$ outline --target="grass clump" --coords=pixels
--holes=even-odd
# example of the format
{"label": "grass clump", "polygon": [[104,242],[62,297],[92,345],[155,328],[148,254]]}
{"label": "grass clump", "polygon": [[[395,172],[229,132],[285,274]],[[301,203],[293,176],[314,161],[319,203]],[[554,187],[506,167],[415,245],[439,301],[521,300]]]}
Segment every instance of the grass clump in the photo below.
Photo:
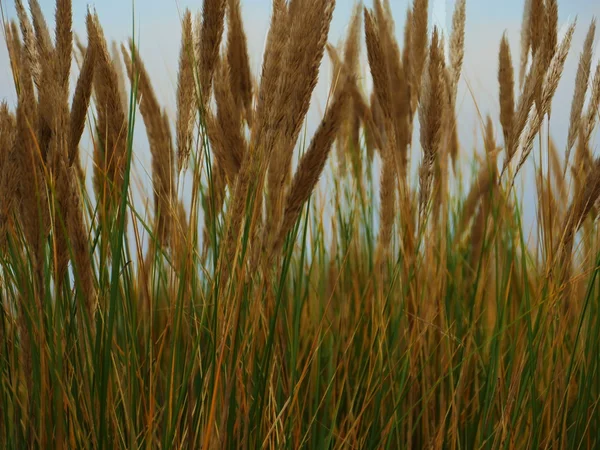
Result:
{"label": "grass clump", "polygon": [[[544,126],[569,53],[575,22],[559,41],[557,1],[525,1],[518,94],[508,37],[498,36],[499,142],[491,115],[482,123],[481,160],[466,195],[451,186],[461,183],[457,93],[463,62],[468,2],[457,1],[447,48],[441,30],[428,28],[428,0],[413,0],[399,43],[388,0],[375,0],[371,9],[356,4],[345,41],[338,48],[327,41],[335,0],[275,0],[259,80],[251,73],[240,0],[205,0],[195,21],[190,10],[183,14],[174,121],[160,104],[134,40],[119,47],[106,41],[99,16],[89,10],[86,20],[87,45],[72,34],[71,0],[56,0],[56,29],[51,31],[36,0],[15,0],[17,19],[3,25],[17,97],[16,105],[0,104],[0,442],[3,448],[597,448],[600,444],[600,338],[600,232],[596,220],[600,190],[600,163],[592,151],[600,104],[600,67],[590,67],[596,21],[590,24],[576,79],[564,162]],[[521,205],[512,190],[537,143],[549,163],[535,169],[537,243],[527,241]],[[147,135],[152,162],[150,207],[139,207],[132,158],[138,109]],[[319,126],[305,144],[298,143],[325,53],[334,67],[329,98]],[[313,195],[328,162],[334,159],[333,186],[324,196]],[[91,137],[93,158],[89,175],[79,151],[87,123]],[[73,91],[70,85],[73,56],[81,64]],[[369,71],[373,92],[365,92],[359,81]],[[360,67],[363,46],[369,67]],[[297,147],[302,151],[296,168],[293,163]]]}

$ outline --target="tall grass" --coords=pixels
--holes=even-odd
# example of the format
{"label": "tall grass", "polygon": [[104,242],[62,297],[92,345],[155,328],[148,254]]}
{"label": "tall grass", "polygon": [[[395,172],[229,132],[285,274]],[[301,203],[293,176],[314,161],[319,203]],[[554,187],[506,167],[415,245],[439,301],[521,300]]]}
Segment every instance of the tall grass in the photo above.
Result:
{"label": "tall grass", "polygon": [[[356,5],[345,42],[339,48],[326,43],[335,0],[274,0],[260,79],[252,79],[240,0],[205,0],[196,20],[184,12],[174,121],[160,104],[135,43],[109,46],[96,13],[87,12],[87,42],[73,38],[71,0],[56,0],[56,29],[51,31],[36,0],[15,0],[17,20],[3,25],[17,97],[16,105],[0,105],[0,441],[2,448],[597,448],[600,444],[600,230],[596,222],[600,192],[600,162],[592,153],[600,106],[600,67],[590,67],[596,22],[591,23],[580,59],[568,130],[544,130],[576,26],[573,22],[559,41],[556,0],[525,1],[518,93],[508,39],[498,35],[498,85],[500,116],[482,122],[481,160],[471,186],[463,186],[457,128],[463,124],[455,106],[463,59],[468,3],[457,0],[450,36],[428,27],[428,0],[414,0],[399,43],[388,0],[375,0],[371,9]],[[523,209],[512,189],[535,147],[548,155],[548,165],[535,168],[537,244],[529,242],[523,229]],[[152,162],[150,207],[141,209],[134,200],[133,134],[141,117],[147,134]],[[300,137],[323,57],[331,58],[334,71],[326,110],[314,136]],[[88,175],[78,149],[87,123],[92,139],[93,164]],[[313,195],[328,161],[335,159],[333,188],[324,195]],[[564,162],[549,134],[568,134]],[[73,56],[81,63],[75,87],[69,86]],[[368,70],[374,90],[366,93],[359,80]],[[415,177],[409,167],[414,158],[420,167]],[[295,171],[292,162],[297,148],[301,155]],[[369,67],[359,66],[365,48]],[[419,139],[411,139],[418,119]]]}

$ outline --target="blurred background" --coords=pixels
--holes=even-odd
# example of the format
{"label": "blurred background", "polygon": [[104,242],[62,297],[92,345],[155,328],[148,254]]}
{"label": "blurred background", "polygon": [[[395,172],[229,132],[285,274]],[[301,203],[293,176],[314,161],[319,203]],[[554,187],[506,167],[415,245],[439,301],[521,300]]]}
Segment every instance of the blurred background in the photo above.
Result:
{"label": "blurred background", "polygon": [[[525,0],[467,0],[467,16],[463,75],[459,86],[457,110],[461,156],[460,160],[464,181],[468,183],[475,154],[482,148],[481,131],[486,115],[490,114],[495,123],[497,142],[503,142],[499,124],[498,84],[497,80],[498,52],[501,37],[506,31],[510,44],[517,81],[520,57],[520,30]],[[85,16],[88,7],[96,10],[108,40],[126,42],[134,31],[141,56],[150,74],[158,98],[174,120],[176,105],[175,98],[181,30],[181,19],[186,8],[190,8],[194,14],[202,9],[202,0],[145,0],[141,1],[101,0],[94,2],[73,0],[74,29],[85,43]],[[559,0],[559,26],[564,30],[567,23],[577,19],[577,26],[561,82],[555,96],[550,123],[550,134],[560,149],[565,147],[571,100],[579,56],[592,17],[600,17],[600,1],[588,0]],[[263,49],[271,14],[271,0],[241,0],[252,68],[256,77],[259,75]],[[328,93],[332,71],[326,54],[306,123],[306,133],[310,136],[321,119]],[[140,187],[144,190],[146,174],[150,174],[150,157],[142,121],[138,119],[135,145],[135,165]],[[335,45],[343,38],[355,4],[355,0],[338,0],[329,35],[329,42]],[[430,0],[430,25],[439,27],[447,37],[450,31],[454,0]],[[16,98],[5,44],[0,46],[0,99],[5,99],[14,107]],[[401,43],[408,0],[391,0],[398,38]],[[528,189],[527,184],[533,181],[531,176],[524,176],[525,182],[517,191],[527,205],[535,203],[535,189]],[[4,20],[15,18],[13,0],[0,0]],[[417,126],[411,158],[413,171],[421,160]],[[46,18],[53,18],[56,0],[39,0]],[[363,85],[369,93],[371,83],[363,42]],[[85,156],[92,153],[90,142],[85,136],[80,149],[85,167]],[[532,161],[527,163],[526,172],[530,173],[539,161],[539,152],[535,149]],[[592,77],[600,56],[599,46],[596,42],[592,68]],[[536,216],[534,208],[526,209],[524,219],[534,221]],[[596,136],[592,140],[592,150],[595,154],[600,140]],[[372,0],[364,0],[363,5],[372,7]]]}

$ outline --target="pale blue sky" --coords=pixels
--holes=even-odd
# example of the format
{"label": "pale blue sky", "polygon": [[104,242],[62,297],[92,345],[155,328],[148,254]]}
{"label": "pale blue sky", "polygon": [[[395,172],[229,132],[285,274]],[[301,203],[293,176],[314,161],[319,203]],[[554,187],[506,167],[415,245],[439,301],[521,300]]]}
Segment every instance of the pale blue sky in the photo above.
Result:
{"label": "pale blue sky", "polygon": [[[467,16],[464,69],[458,96],[459,134],[465,161],[472,161],[473,150],[481,147],[481,140],[477,135],[480,124],[479,112],[484,115],[489,113],[497,125],[498,111],[497,54],[503,31],[507,31],[516,71],[518,71],[520,30],[524,0],[467,0]],[[202,0],[136,0],[134,16],[131,0],[73,0],[74,28],[85,39],[84,27],[86,10],[89,5],[95,8],[108,38],[123,41],[131,35],[133,16],[142,59],[148,68],[159,99],[172,115],[175,109],[175,91],[180,35],[180,18],[184,9],[189,7],[194,13],[201,8]],[[559,0],[559,25],[578,16],[578,24],[564,73],[554,101],[551,132],[561,149],[565,144],[570,104],[579,54],[592,17],[600,17],[600,0]],[[258,74],[264,42],[270,18],[271,0],[241,0],[253,70]],[[321,117],[331,75],[329,61],[325,58],[307,122],[309,134],[315,128]],[[334,45],[344,35],[355,0],[337,0],[329,38]],[[6,98],[13,107],[15,96],[5,47],[2,42],[0,46],[0,99]],[[449,28],[455,0],[430,0],[431,22]],[[136,139],[136,149],[138,172],[141,176],[150,168],[150,160],[143,134],[139,132],[140,139]],[[401,39],[408,0],[391,0],[397,34]],[[55,0],[39,0],[47,18],[53,18]],[[0,0],[8,17],[14,17],[13,0]],[[413,151],[413,166],[418,165],[419,153],[418,148]],[[593,150],[596,154],[600,138],[593,139]],[[533,194],[533,189],[527,189],[526,199]],[[596,50],[594,64],[598,61],[600,52]],[[364,76],[369,86],[369,75],[366,70]],[[373,0],[364,0],[364,4],[371,6]],[[501,141],[501,132],[497,128],[496,136]],[[600,47],[598,32],[595,48]],[[91,150],[82,148],[83,153]]]}
{"label": "pale blue sky", "polygon": [[[471,89],[481,112],[497,118],[497,85],[496,78],[498,45],[503,32],[507,30],[515,63],[519,57],[519,32],[524,0],[467,0],[466,49],[462,93],[459,113],[464,114],[462,134],[467,142],[471,141],[476,114],[473,101],[467,87]],[[180,35],[180,19],[182,11],[187,8],[197,11],[201,8],[202,0],[137,0],[135,4],[136,33],[139,38],[141,54],[152,75],[159,97],[169,109],[174,108],[174,90],[177,67],[177,57]],[[83,36],[86,10],[89,5],[96,8],[107,37],[121,41],[129,37],[132,29],[133,2],[125,0],[99,0],[93,1],[73,0],[74,28]],[[575,72],[582,41],[592,16],[600,16],[600,1],[586,0],[559,0],[560,23],[579,15],[579,21],[572,49],[556,99],[561,104],[569,101]],[[258,73],[271,7],[271,0],[242,0],[243,15],[248,36],[252,66]],[[330,41],[334,43],[344,34],[354,4],[354,0],[338,0],[330,32]],[[14,90],[12,86],[5,47],[0,45],[0,97],[14,101]],[[432,21],[439,24],[445,20],[441,17],[446,10],[445,24],[449,27],[455,0],[430,0]],[[329,65],[325,59],[319,85],[315,93],[314,106],[320,106],[328,89]],[[397,26],[397,33],[401,36],[408,0],[390,0]],[[39,0],[47,17],[53,17],[55,0]],[[0,0],[9,18],[14,16],[13,0]],[[309,122],[317,122],[320,114],[319,108],[313,108]],[[566,126],[559,126],[555,137],[560,140]],[[556,120],[563,124],[564,117],[557,113]],[[364,0],[367,6],[371,6],[372,0]]]}

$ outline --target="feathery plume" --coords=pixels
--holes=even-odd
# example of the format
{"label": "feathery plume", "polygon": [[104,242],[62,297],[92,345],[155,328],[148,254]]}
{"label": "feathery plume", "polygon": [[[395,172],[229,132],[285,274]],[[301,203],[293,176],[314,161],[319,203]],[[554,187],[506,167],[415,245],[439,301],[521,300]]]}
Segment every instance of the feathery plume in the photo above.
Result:
{"label": "feathery plume", "polygon": [[423,151],[423,158],[420,171],[420,215],[423,214],[429,200],[433,170],[440,146],[444,120],[445,106],[442,100],[445,96],[443,80],[444,75],[443,62],[438,43],[438,32],[437,27],[434,29],[427,66],[424,76],[423,87],[423,95],[419,109],[420,139]]}
{"label": "feathery plume", "polygon": [[544,43],[545,61],[545,65],[549,64],[553,57],[558,43],[558,0],[547,0],[546,11],[546,18]]}
{"label": "feathery plume", "polygon": [[114,208],[123,183],[124,170],[127,154],[126,144],[127,132],[127,120],[123,106],[119,89],[118,76],[108,52],[105,38],[97,17],[88,12],[87,21],[89,40],[89,47],[94,48],[96,61],[93,81],[97,110],[97,134],[98,142],[95,147],[94,158],[94,182],[96,189],[96,195],[99,200],[101,217],[106,217]]}
{"label": "feathery plume", "polygon": [[27,57],[26,59],[30,72],[35,84],[39,87],[41,80],[41,67],[40,58],[33,28],[21,0],[15,0],[15,5],[21,31],[25,53]]}
{"label": "feathery plume", "polygon": [[465,21],[466,23],[466,0],[458,0],[453,14],[452,25],[452,30],[450,38],[450,58],[452,95],[456,97],[457,88],[461,73],[463,63],[464,55]]}
{"label": "feathery plume", "polygon": [[269,161],[266,155],[268,151],[265,147],[266,135],[272,133],[275,128],[272,124],[270,115],[274,109],[279,80],[281,72],[282,56],[286,48],[289,32],[287,28],[288,14],[288,8],[285,0],[273,0],[273,10],[262,67],[262,72],[256,112],[254,116],[252,134],[248,152],[243,161],[236,183],[231,207],[230,220],[226,238],[225,246],[228,257],[232,257],[235,253],[238,234],[245,217],[244,213],[247,203],[247,195],[252,183],[256,183],[260,170],[260,163]]}
{"label": "feathery plume", "polygon": [[594,206],[600,195],[600,159],[596,159],[589,171],[582,191],[572,202],[569,208],[562,227],[563,233],[563,238],[561,244],[561,256],[560,260],[563,272],[563,282],[570,271],[571,254],[575,235]]}
{"label": "feathery plume", "polygon": [[59,85],[68,93],[69,78],[73,53],[72,11],[72,7],[71,0],[57,0],[56,7],[56,53],[57,73]]}
{"label": "feathery plume", "polygon": [[[413,32],[412,29],[413,25],[412,12],[410,8],[407,8],[403,40],[402,61],[402,65],[407,76],[407,83],[409,87],[409,92],[412,97],[413,75],[413,71],[411,63],[412,61],[412,36]],[[411,118],[414,111],[412,109],[412,103],[410,103],[411,107]]]}
{"label": "feathery plume", "polygon": [[[420,98],[422,77],[427,55],[428,35],[428,0],[414,0],[412,12],[412,17],[411,28],[412,32],[411,41],[412,46],[411,51],[411,67],[413,71],[412,76],[412,85],[415,94],[413,98],[414,105],[417,104]],[[411,109],[416,112],[416,105]]]}
{"label": "feathery plume", "polygon": [[508,157],[512,156],[508,152],[512,151],[513,147],[511,142],[514,116],[514,75],[510,47],[505,33],[501,41],[499,56],[499,62],[498,77],[500,88],[499,92],[500,108],[500,121],[503,129],[505,150]]}
{"label": "feathery plume", "polygon": [[70,115],[69,152],[69,166],[72,166],[74,162],[78,160],[78,150],[79,144],[85,125],[85,121],[89,105],[92,91],[95,67],[95,48],[89,45],[86,51],[81,70],[77,83],[72,103]]}
{"label": "feathery plume", "polygon": [[459,149],[458,131],[455,108],[458,86],[461,74],[464,56],[464,44],[466,13],[466,0],[459,0],[456,4],[453,15],[452,28],[450,39],[450,69],[449,84],[448,88],[450,92],[449,99],[449,127],[448,131],[449,135],[449,151],[452,161],[453,168],[455,168]]}
{"label": "feathery plume", "polygon": [[231,74],[229,66],[224,63],[217,63],[217,70],[218,76],[214,83],[217,112],[216,118],[209,114],[207,121],[208,134],[211,141],[211,147],[221,167],[225,170],[229,183],[233,184],[240,169],[245,152],[246,145],[242,128],[242,110],[238,109],[231,89],[230,78]]}
{"label": "feathery plume", "polygon": [[0,250],[4,247],[5,238],[6,232],[11,222],[14,211],[14,207],[17,197],[18,182],[14,181],[15,169],[14,161],[16,157],[14,150],[16,137],[16,121],[14,116],[9,112],[7,103],[4,101],[0,103]]}
{"label": "feathery plume", "polygon": [[126,113],[129,109],[129,96],[127,93],[124,74],[124,68],[122,63],[121,54],[119,47],[116,41],[112,41],[111,46],[111,54],[112,64],[117,77],[117,82],[118,92],[121,100],[122,106],[122,110]]}
{"label": "feathery plume", "polygon": [[582,112],[588,87],[591,67],[592,52],[596,26],[596,22],[594,18],[590,25],[585,41],[583,51],[580,56],[571,108],[569,128],[565,161],[565,167],[567,167],[569,162],[571,150],[575,143],[580,125]]}
{"label": "feathery plume", "polygon": [[279,251],[287,234],[293,226],[300,214],[303,205],[307,201],[319,179],[324,167],[338,128],[341,123],[342,113],[351,97],[349,85],[353,80],[349,79],[337,97],[333,100],[312,140],[306,153],[301,160],[295,175],[287,198],[283,221],[278,233],[278,237],[274,246],[274,252]]}
{"label": "feathery plume", "polygon": [[43,186],[43,174],[41,168],[42,164],[33,126],[37,121],[37,109],[32,76],[29,65],[22,60],[23,70],[19,81],[20,87],[16,117],[16,133],[18,137],[15,142],[13,165],[14,170],[10,173],[6,185],[17,187],[17,193],[14,197],[18,199],[19,217],[25,236],[34,256],[34,266],[39,278],[43,255],[42,248],[48,225],[48,210],[44,207],[45,201],[45,190]]}
{"label": "feathery plume", "polygon": [[544,0],[531,0],[531,8],[529,24],[530,28],[530,33],[532,57],[535,57],[539,49],[541,52],[543,49],[544,29],[546,25],[546,16]]}
{"label": "feathery plume", "polygon": [[164,246],[168,245],[171,219],[172,201],[175,192],[174,179],[174,166],[172,145],[168,123],[157,99],[148,74],[144,65],[132,42],[130,42],[130,50],[135,59],[134,62],[123,45],[122,50],[128,75],[132,84],[136,78],[138,82],[140,110],[145,124],[152,157],[152,178],[154,189],[154,208],[156,220],[158,242]]}
{"label": "feathery plume", "polygon": [[519,85],[522,86],[525,80],[527,64],[529,60],[529,51],[531,47],[531,30],[532,0],[525,0],[522,22],[521,37],[521,53],[519,77]]}
{"label": "feathery plume", "polygon": [[228,28],[227,51],[227,62],[230,68],[230,75],[231,89],[238,109],[244,110],[247,123],[252,125],[252,79],[247,44],[247,40],[243,25],[240,4],[240,0],[228,0]]}
{"label": "feathery plume", "polygon": [[484,147],[486,152],[486,156],[490,157],[489,156],[496,153],[496,145],[495,140],[493,123],[491,117],[488,115],[486,119],[486,122],[484,138]]}
{"label": "feathery plume", "polygon": [[273,0],[273,9],[270,26],[268,33],[263,61],[259,92],[256,112],[255,116],[256,120],[252,132],[252,142],[251,149],[255,148],[255,144],[262,138],[263,131],[267,126],[268,115],[273,109],[279,81],[280,70],[280,66],[282,62],[282,56],[287,44],[287,40],[289,36],[287,27],[288,19],[287,3],[283,0]]}
{"label": "feathery plume", "polygon": [[562,166],[558,152],[558,149],[553,139],[549,139],[549,157],[550,165],[554,180],[560,196],[560,200],[564,202],[560,204],[566,204],[567,196],[567,192],[568,192],[565,178],[563,174]]}
{"label": "feathery plume", "polygon": [[199,49],[200,53],[199,62],[199,72],[202,101],[206,106],[210,100],[213,78],[224,28],[224,18],[225,14],[226,0],[204,0],[203,4],[202,13],[203,21],[200,36]]}
{"label": "feathery plume", "polygon": [[535,94],[538,90],[540,84],[543,80],[544,68],[542,68],[541,59],[538,55],[534,60],[530,71],[526,78],[513,118],[509,144],[506,154],[503,170],[503,174],[508,167],[514,156],[521,138],[523,131],[527,124],[532,106],[534,102]]}
{"label": "feathery plume", "polygon": [[[280,223],[286,181],[291,175],[291,164],[295,145],[301,130],[302,124],[309,108],[311,96],[316,86],[320,64],[323,56],[335,4],[335,0],[313,0],[311,4],[299,9],[296,16],[290,16],[289,40],[283,55],[278,92],[274,108],[269,115],[268,123],[278,125],[276,131],[265,141],[266,159],[269,163],[268,184],[270,199],[268,212],[270,221],[274,224]],[[312,27],[311,33],[306,31]]]}
{"label": "feathery plume", "polygon": [[29,0],[29,3],[32,20],[36,38],[36,44],[38,47],[38,51],[41,57],[46,58],[51,58],[54,52],[54,47],[51,39],[49,30],[45,19],[38,1],[36,0]]}
{"label": "feathery plume", "polygon": [[458,228],[459,231],[458,236],[465,232],[469,223],[474,216],[481,199],[492,189],[497,179],[498,174],[494,159],[490,158],[479,171],[474,183],[472,185],[463,206],[461,217]]}
{"label": "feathery plume", "polygon": [[195,84],[193,68],[194,57],[192,19],[191,13],[188,8],[184,14],[182,30],[182,39],[179,60],[179,70],[177,88],[177,121],[176,125],[177,139],[178,169],[181,171],[187,164],[191,150],[193,137],[194,113],[194,100]]}
{"label": "feathery plume", "polygon": [[12,20],[5,28],[6,43],[13,79],[15,82],[15,86],[18,86],[19,73],[21,72],[20,66],[21,62],[21,55],[23,51],[17,24]]}
{"label": "feathery plume", "polygon": [[[347,151],[349,151],[355,169],[353,173],[358,174],[363,172],[360,166],[362,161],[359,155],[360,145],[360,132],[361,118],[354,100],[351,99],[337,137],[338,153],[338,161],[345,161]],[[361,44],[362,10],[361,3],[357,2],[354,7],[351,19],[343,49],[343,68],[348,76],[358,77],[359,72]],[[343,81],[341,84],[337,78],[335,79],[337,89],[343,88]],[[335,78],[340,75],[339,71],[334,71]],[[359,176],[357,180],[360,185],[361,180]]]}
{"label": "feathery plume", "polygon": [[81,39],[77,33],[74,33],[74,45],[77,50],[75,53],[75,58],[78,65],[81,66],[87,50],[87,47],[82,43]]}
{"label": "feathery plume", "polygon": [[596,120],[596,116],[600,113],[600,63],[598,63],[592,83],[592,92],[590,100],[588,106],[586,117],[586,139],[589,140],[593,131],[595,124]]}
{"label": "feathery plume", "polygon": [[365,7],[364,11],[365,25],[365,38],[370,69],[373,80],[374,92],[377,99],[377,103],[385,122],[392,120],[393,112],[390,75],[387,67],[384,47],[378,34],[376,24],[372,14]]}
{"label": "feathery plume", "polygon": [[533,148],[533,143],[542,121],[544,115],[548,113],[551,103],[553,97],[561,77],[565,62],[567,57],[575,27],[575,22],[569,28],[566,35],[554,56],[546,73],[542,87],[540,109],[533,105],[531,109],[525,130],[521,133],[515,134],[515,136],[519,136],[519,148],[520,160],[516,168],[515,175],[520,169]]}
{"label": "feathery plume", "polygon": [[343,54],[344,64],[349,74],[354,75],[358,73],[360,61],[360,39],[362,20],[360,3],[356,3],[353,11],[344,46]]}
{"label": "feathery plume", "polygon": [[68,210],[67,223],[73,251],[74,272],[80,281],[81,291],[81,296],[85,299],[85,303],[88,311],[89,317],[93,318],[95,307],[95,300],[94,277],[92,268],[91,253],[89,246],[90,239],[85,224],[83,213],[82,203],[78,189],[77,177],[73,169],[66,173],[70,178],[70,197]]}

